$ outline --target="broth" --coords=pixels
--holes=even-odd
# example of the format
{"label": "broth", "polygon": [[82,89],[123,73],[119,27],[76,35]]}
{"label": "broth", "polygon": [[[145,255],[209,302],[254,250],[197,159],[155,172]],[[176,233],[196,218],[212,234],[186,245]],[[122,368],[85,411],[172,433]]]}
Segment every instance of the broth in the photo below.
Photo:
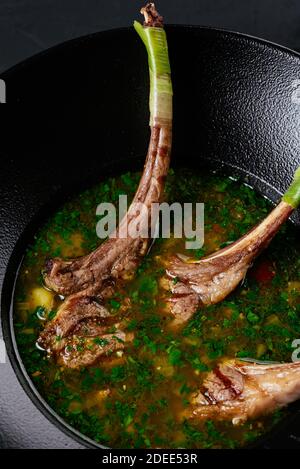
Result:
{"label": "broth", "polygon": [[192,394],[199,389],[206,373],[222,359],[236,357],[275,361],[291,361],[293,339],[300,338],[300,251],[297,230],[290,224],[284,226],[263,255],[258,259],[242,284],[224,301],[216,305],[201,308],[185,326],[176,329],[171,324],[173,319],[166,310],[166,300],[168,296],[163,279],[166,257],[177,252],[200,258],[237,239],[264,217],[271,210],[271,204],[245,184],[224,176],[195,174],[187,170],[171,171],[167,179],[166,200],[170,202],[205,202],[205,245],[199,250],[185,250],[185,239],[158,239],[133,278],[123,282],[106,304],[126,331],[132,333],[133,339],[122,352],[116,352],[111,362],[104,362],[92,367],[77,371],[63,368],[35,347],[36,341],[46,319],[52,319],[62,301],[58,296],[44,289],[41,273],[47,257],[77,257],[88,253],[100,244],[95,229],[98,219],[95,214],[99,202],[117,202],[120,194],[133,198],[141,174],[127,173],[117,178],[112,178],[84,192],[64,205],[37,234],[33,243],[28,249],[18,278],[15,302],[15,331],[20,354],[30,376],[41,395],[62,418],[79,431],[105,446],[124,448],[233,448],[248,444],[270,429],[288,411],[284,410],[239,426],[217,421],[198,422],[185,420],[184,416]]}

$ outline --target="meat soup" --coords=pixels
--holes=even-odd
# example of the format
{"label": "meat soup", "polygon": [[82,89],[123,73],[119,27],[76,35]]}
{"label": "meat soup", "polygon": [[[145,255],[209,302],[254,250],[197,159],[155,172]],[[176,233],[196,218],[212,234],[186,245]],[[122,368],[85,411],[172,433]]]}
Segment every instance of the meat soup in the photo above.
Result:
{"label": "meat soup", "polygon": [[[192,410],[210,372],[223,361],[235,359],[249,359],[272,362],[291,362],[293,340],[300,338],[300,279],[299,234],[291,224],[284,226],[235,291],[222,302],[214,305],[199,307],[193,316],[183,324],[175,324],[168,303],[171,295],[165,271],[168,258],[177,252],[199,259],[236,240],[266,216],[271,207],[270,203],[241,182],[214,175],[195,174],[187,170],[169,171],[164,198],[170,202],[205,202],[205,245],[199,250],[185,250],[185,239],[157,239],[151,250],[139,266],[135,275],[122,278],[113,294],[104,299],[101,306],[110,315],[98,321],[87,322],[85,332],[82,322],[80,335],[76,325],[66,341],[61,335],[54,336],[60,355],[48,354],[35,344],[48,323],[54,319],[63,302],[61,296],[45,288],[41,273],[45,265],[45,259],[60,256],[70,258],[86,255],[100,245],[96,233],[96,208],[101,201],[117,202],[120,194],[126,194],[133,199],[141,174],[127,173],[117,178],[112,178],[83,193],[63,206],[37,234],[25,257],[18,280],[15,301],[15,330],[19,350],[29,375],[40,393],[54,410],[68,423],[97,442],[110,447],[135,448],[233,448],[248,444],[270,429],[289,410],[277,411],[267,417],[250,418],[245,423],[221,420],[213,413],[202,419],[192,417]],[[91,363],[81,358],[92,356],[97,358]],[[105,335],[101,331],[105,323]]]}

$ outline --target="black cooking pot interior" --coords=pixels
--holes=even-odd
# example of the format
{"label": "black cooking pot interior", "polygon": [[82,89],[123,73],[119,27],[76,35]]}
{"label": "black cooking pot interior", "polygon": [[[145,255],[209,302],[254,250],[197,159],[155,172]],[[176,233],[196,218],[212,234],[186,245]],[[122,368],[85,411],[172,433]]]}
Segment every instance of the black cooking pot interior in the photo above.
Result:
{"label": "black cooking pot interior", "polygon": [[[1,233],[2,326],[11,363],[24,389],[37,406],[57,425],[57,431],[63,430],[86,446],[94,445],[65,425],[46,405],[34,389],[20,361],[14,340],[11,303],[16,273],[26,246],[37,228],[66,198],[99,180],[129,169],[141,169],[146,152],[149,135],[148,124],[148,73],[145,50],[133,29],[123,29],[91,35],[63,44],[26,61],[1,76],[6,82],[8,103],[21,103],[23,106],[6,106],[1,135],[0,213]],[[299,99],[296,94],[300,74],[300,58],[298,54],[266,42],[239,34],[204,28],[184,26],[168,26],[167,30],[174,87],[174,128],[173,165],[197,168],[204,172],[209,168],[240,175],[260,192],[275,202],[289,185],[294,169],[300,165],[299,146]],[[262,447],[300,447],[300,420],[299,407],[296,403],[293,407],[293,419],[280,424],[277,430],[258,443]],[[300,225],[299,214],[295,214],[294,222]]]}

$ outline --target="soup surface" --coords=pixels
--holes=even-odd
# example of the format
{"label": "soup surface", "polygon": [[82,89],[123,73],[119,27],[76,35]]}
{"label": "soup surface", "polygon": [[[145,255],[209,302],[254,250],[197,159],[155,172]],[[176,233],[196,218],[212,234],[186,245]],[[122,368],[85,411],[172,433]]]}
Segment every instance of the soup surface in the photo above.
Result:
{"label": "soup surface", "polygon": [[[141,174],[127,173],[117,178],[112,178],[68,201],[48,222],[35,237],[33,244],[28,248],[18,279],[15,300],[15,332],[20,353],[29,374],[40,393],[55,411],[76,429],[103,445],[121,448],[232,448],[248,444],[270,429],[288,411],[283,411],[239,426],[217,421],[193,422],[184,418],[193,393],[198,390],[207,372],[225,358],[250,358],[267,361],[291,361],[292,342],[300,336],[300,258],[299,235],[293,226],[285,225],[268,249],[257,261],[242,284],[222,303],[200,309],[186,325],[176,329],[166,307],[168,293],[164,279],[165,261],[170,254],[179,252],[199,259],[239,238],[270,211],[272,205],[243,183],[224,176],[195,174],[187,170],[171,171],[167,181],[165,199],[170,202],[205,202],[205,244],[200,250],[185,250],[185,239],[158,239],[133,278],[123,282],[114,297],[107,301],[107,305],[125,331],[132,334],[132,341],[126,344],[125,350],[116,352],[109,362],[101,362],[96,366],[76,371],[59,366],[35,345],[39,334],[46,321],[54,317],[62,301],[57,295],[44,289],[41,272],[48,257],[77,257],[88,253],[99,245],[95,227],[97,223],[96,208],[100,202],[118,202],[119,195],[126,194],[132,199]],[[84,340],[76,347],[85,347]]]}

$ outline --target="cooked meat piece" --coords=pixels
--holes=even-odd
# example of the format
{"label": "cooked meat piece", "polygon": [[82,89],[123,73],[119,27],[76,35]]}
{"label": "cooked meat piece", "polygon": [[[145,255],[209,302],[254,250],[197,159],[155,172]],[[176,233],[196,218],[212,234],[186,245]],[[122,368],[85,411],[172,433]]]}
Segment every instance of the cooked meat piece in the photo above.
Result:
{"label": "cooked meat piece", "polygon": [[[147,24],[146,29],[136,22],[134,26],[147,48],[150,78],[150,120],[151,134],[146,161],[138,189],[127,213],[114,233],[93,252],[86,256],[73,260],[51,259],[46,262],[45,283],[47,287],[64,296],[70,295],[61,306],[56,317],[47,324],[38,341],[38,345],[54,355],[64,366],[73,367],[90,365],[111,350],[118,350],[121,342],[107,335],[112,320],[109,313],[101,303],[114,292],[118,285],[117,281],[134,271],[142,258],[148,251],[151,241],[151,233],[155,232],[157,217],[152,220],[152,205],[161,201],[170,161],[172,134],[172,88],[166,36],[163,29],[162,18],[156,11],[154,4],[149,4],[142,10]],[[74,347],[74,343],[78,340],[88,341],[89,330],[93,336],[99,332],[99,339],[108,338],[110,344],[95,351],[93,347]],[[117,334],[124,334],[120,330]]]}
{"label": "cooked meat piece", "polygon": [[100,359],[109,360],[114,352],[124,349],[126,337],[125,332],[118,331],[113,334],[105,334],[100,337],[94,338],[87,337],[83,340],[77,336],[71,337],[64,342],[64,347],[57,355],[57,362],[66,367],[73,369],[78,369],[83,367],[95,365]]}
{"label": "cooked meat piece", "polygon": [[[142,178],[134,199],[126,215],[115,232],[92,253],[79,259],[71,260],[56,259],[48,260],[46,264],[46,274],[44,278],[46,286],[62,295],[69,295],[87,289],[92,286],[99,293],[104,282],[120,278],[126,272],[134,270],[142,257],[146,254],[151,240],[149,236],[151,224],[157,222],[150,219],[152,203],[161,201],[164,188],[164,182],[169,168],[171,141],[171,130],[158,122],[152,129],[148,154]],[[139,232],[144,234],[144,238],[133,238],[127,235],[127,227],[139,224]],[[140,213],[139,203],[144,203],[148,210],[144,210]]]}
{"label": "cooked meat piece", "polygon": [[84,292],[71,296],[63,303],[54,319],[47,323],[38,340],[38,345],[46,350],[50,351],[52,347],[57,346],[58,339],[63,339],[74,332],[75,328],[82,327],[88,322],[92,320],[104,323],[107,325],[107,320],[110,316],[108,310],[101,305],[96,298],[90,296],[86,296]]}
{"label": "cooked meat piece", "polygon": [[[214,304],[221,301],[236,288],[236,287],[244,278],[254,259],[266,248],[281,226],[289,217],[293,211],[293,207],[285,202],[283,200],[270,214],[266,219],[238,241],[215,253],[198,261],[184,260],[176,256],[171,259],[167,272],[168,277],[172,279],[176,279],[178,283],[170,289],[175,293],[170,299],[171,307],[171,311],[176,318],[176,322],[184,322],[192,316],[199,306]],[[177,295],[179,287],[184,293]]]}
{"label": "cooked meat piece", "polygon": [[[58,363],[70,368],[78,368],[95,364],[100,358],[108,360],[113,352],[119,350],[123,349],[126,338],[125,333],[118,329],[119,325],[116,320],[97,300],[80,293],[72,296],[64,302],[57,315],[52,321],[48,323],[38,339],[38,346],[42,348],[55,358]],[[114,333],[110,333],[111,328],[117,331]],[[132,340],[130,336],[128,340]]]}
{"label": "cooked meat piece", "polygon": [[169,301],[171,302],[172,313],[176,319],[172,322],[174,326],[179,325],[189,320],[194,313],[197,309],[199,304],[199,298],[198,294],[192,291],[188,286],[183,283],[176,283],[175,285],[171,282],[171,288],[172,296]]}
{"label": "cooked meat piece", "polygon": [[203,384],[202,389],[192,397],[192,409],[188,417],[195,419],[208,419],[231,420],[233,424],[238,424],[246,421],[272,412],[300,398],[300,362],[294,363],[264,365],[248,364],[235,360],[231,360],[219,365],[214,371],[209,373]]}
{"label": "cooked meat piece", "polygon": [[[164,188],[164,184],[169,168],[172,137],[172,88],[167,41],[163,26],[163,19],[157,12],[154,4],[149,3],[141,11],[145,18],[145,28],[135,21],[134,26],[147,48],[150,78],[150,96],[149,100],[151,133],[147,156],[142,177],[134,199],[127,213],[114,233],[92,253],[81,258],[72,260],[51,259],[46,262],[45,284],[51,289],[63,295],[69,295],[86,289],[93,286],[99,295],[104,280],[120,278],[126,271],[131,271],[135,269],[141,257],[145,255],[151,241],[149,234],[151,225],[155,226],[157,220],[151,220],[151,204],[160,202]],[[138,239],[128,236],[128,225],[133,226],[137,225],[141,234]],[[144,203],[148,210],[141,210],[139,203]]]}
{"label": "cooked meat piece", "polygon": [[[164,186],[164,181],[169,165],[169,151],[165,147],[165,138],[171,137],[166,135],[165,129],[153,128],[156,143],[151,143],[146,165],[140,186],[134,200],[143,201],[149,209],[147,214],[142,210],[141,217],[132,204],[126,216],[126,220],[122,221],[118,229],[118,237],[110,239],[102,244],[96,251],[85,257],[72,262],[59,260],[55,260],[51,263],[52,267],[51,272],[46,278],[47,285],[64,294],[71,291],[83,290],[71,295],[65,300],[54,319],[47,324],[38,341],[38,345],[48,350],[57,345],[55,337],[65,338],[81,322],[91,319],[98,319],[109,318],[109,312],[100,304],[104,299],[112,295],[116,286],[116,281],[129,271],[134,269],[138,264],[142,256],[146,254],[150,242],[150,238],[143,239],[126,237],[127,223],[134,221],[145,227],[150,223],[151,203],[160,201]],[[146,192],[144,183],[149,186]]]}

